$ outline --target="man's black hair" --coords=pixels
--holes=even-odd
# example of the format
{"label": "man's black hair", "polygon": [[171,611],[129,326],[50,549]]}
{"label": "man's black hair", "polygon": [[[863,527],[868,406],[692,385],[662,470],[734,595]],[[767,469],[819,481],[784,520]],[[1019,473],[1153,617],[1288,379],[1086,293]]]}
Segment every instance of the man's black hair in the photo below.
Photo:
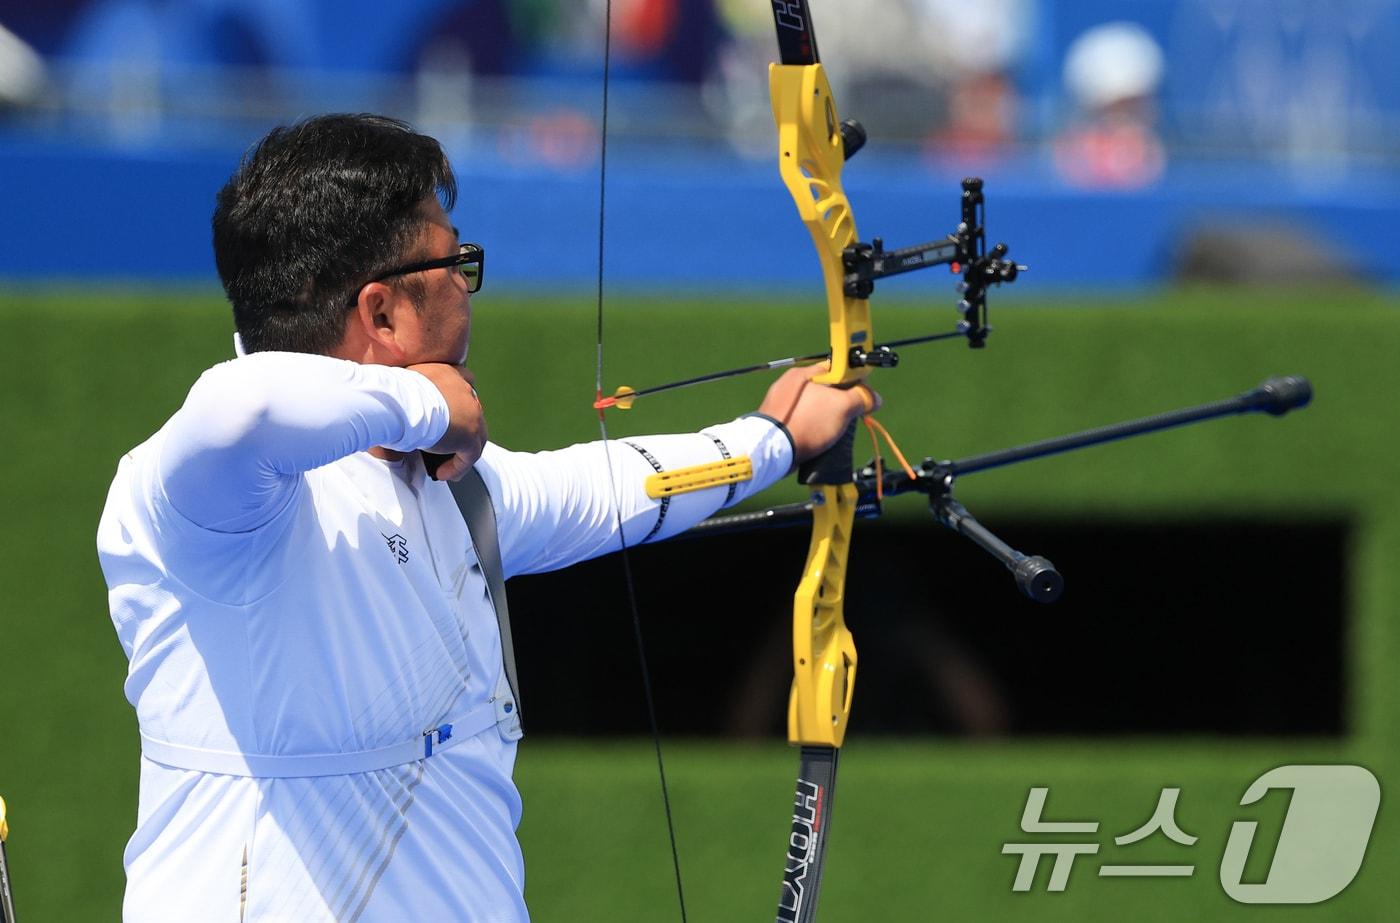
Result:
{"label": "man's black hair", "polygon": [[419,206],[432,194],[450,211],[456,196],[456,180],[438,141],[413,131],[405,122],[376,115],[333,114],[274,129],[249,152],[219,194],[213,218],[213,240],[217,269],[233,310],[235,326],[248,352],[272,350],[329,354],[342,340],[348,307],[367,280],[402,263],[424,227]]}

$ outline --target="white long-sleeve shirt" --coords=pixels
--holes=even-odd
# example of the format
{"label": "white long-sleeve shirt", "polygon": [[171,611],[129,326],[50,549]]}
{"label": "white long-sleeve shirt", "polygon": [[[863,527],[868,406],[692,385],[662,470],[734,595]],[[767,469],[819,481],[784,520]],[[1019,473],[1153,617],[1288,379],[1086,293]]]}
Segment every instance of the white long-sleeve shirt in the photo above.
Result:
{"label": "white long-sleeve shirt", "polygon": [[[362,752],[400,743],[492,699],[503,686],[498,625],[467,533],[447,485],[429,480],[416,454],[392,463],[367,454],[373,445],[408,452],[436,444],[447,428],[447,407],[436,387],[416,372],[301,354],[262,353],[220,364],[203,375],[166,426],[120,461],[99,528],[98,543],[114,625],[130,663],[126,689],[146,741],[201,751],[281,757]],[[512,780],[516,737],[503,723],[424,759],[373,771],[313,777],[264,778],[199,771],[142,758],[138,824],[125,852],[127,921],[190,920],[229,921],[524,920],[523,862],[515,835],[521,804]],[[619,548],[618,520],[628,544],[666,537],[774,482],[792,467],[791,443],[781,427],[753,415],[690,434],[579,445],[553,452],[515,453],[489,443],[477,465],[493,499],[505,576],[554,569]],[[643,492],[646,475],[727,456],[750,456],[753,480],[673,497],[664,507]]]}

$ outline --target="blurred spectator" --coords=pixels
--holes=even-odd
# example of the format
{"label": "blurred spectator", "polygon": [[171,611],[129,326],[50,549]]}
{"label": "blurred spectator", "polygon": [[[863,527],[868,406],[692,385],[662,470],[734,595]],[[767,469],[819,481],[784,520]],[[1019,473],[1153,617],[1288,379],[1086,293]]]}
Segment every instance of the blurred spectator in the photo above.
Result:
{"label": "blurred spectator", "polygon": [[37,101],[45,82],[45,69],[42,59],[28,44],[0,24],[0,109],[29,105]]}
{"label": "blurred spectator", "polygon": [[[668,83],[699,83],[711,69],[718,48],[727,38],[712,0],[611,0],[611,75],[621,79],[648,79]],[[552,4],[547,33],[538,48],[534,65],[545,73],[558,73],[565,67],[575,76],[594,77],[601,68],[609,3],[604,0],[546,0]]]}
{"label": "blurred spectator", "polygon": [[1104,188],[1136,188],[1149,185],[1161,176],[1165,163],[1164,147],[1157,133],[1155,96],[1161,84],[1164,70],[1163,53],[1155,40],[1140,26],[1127,22],[1113,22],[1094,27],[1078,37],[1067,50],[1063,83],[1076,108],[1071,124],[1054,143],[1054,160],[1059,173],[1073,185]]}
{"label": "blurred spectator", "polygon": [[977,170],[1005,152],[1017,136],[1021,105],[1012,73],[1025,49],[1028,26],[1033,9],[1029,0],[1003,0],[970,4],[957,0],[918,0],[924,12],[923,29],[935,38],[946,81],[945,122],[926,136],[923,149],[929,158],[958,169]]}
{"label": "blurred spectator", "polygon": [[[1009,74],[1023,48],[1030,0],[988,0],[974,5],[955,0],[847,0],[839,4],[814,6],[812,12],[819,50],[843,116],[858,118],[875,139],[921,141],[934,156],[979,157],[1009,141],[1015,131],[1016,95]],[[715,83],[707,88],[712,111],[730,124],[731,141],[743,152],[765,156],[772,152],[772,118],[768,103],[766,65],[776,53],[772,13],[768,7],[738,0],[719,0],[720,13],[735,41],[720,51]]]}

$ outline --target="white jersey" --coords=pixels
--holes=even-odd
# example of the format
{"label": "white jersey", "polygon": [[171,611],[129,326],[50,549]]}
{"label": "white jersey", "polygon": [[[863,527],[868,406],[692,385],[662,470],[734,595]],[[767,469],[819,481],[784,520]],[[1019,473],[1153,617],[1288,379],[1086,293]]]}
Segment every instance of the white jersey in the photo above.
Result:
{"label": "white jersey", "polygon": [[[416,453],[392,463],[366,453],[374,445],[408,452],[436,444],[448,425],[446,402],[426,378],[414,372],[302,354],[261,353],[218,365],[200,377],[184,405],[160,431],[121,460],[99,528],[98,545],[117,633],[130,662],[125,693],[137,711],[143,742],[138,823],[125,851],[127,921],[524,920],[523,863],[515,833],[522,805],[511,778],[519,727],[500,711],[503,665],[498,626],[469,536],[447,485],[429,480]],[[619,520],[628,545],[672,535],[782,477],[792,466],[791,440],[772,420],[752,415],[698,433],[579,445],[549,453],[513,453],[489,443],[477,465],[494,503],[504,575],[551,570],[619,548]],[[651,473],[742,454],[754,461],[752,481],[673,497],[664,505],[645,496],[643,481]],[[372,770],[298,776],[298,760],[347,761],[419,740],[449,720],[492,713],[431,755]],[[245,770],[206,771],[231,759]]]}

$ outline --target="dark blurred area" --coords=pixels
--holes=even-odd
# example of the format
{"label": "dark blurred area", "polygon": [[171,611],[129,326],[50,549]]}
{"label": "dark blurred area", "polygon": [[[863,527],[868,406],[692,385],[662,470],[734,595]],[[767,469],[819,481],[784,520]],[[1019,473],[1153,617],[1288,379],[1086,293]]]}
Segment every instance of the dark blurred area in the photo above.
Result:
{"label": "dark blurred area", "polygon": [[[1283,284],[1327,278],[1339,250],[1348,261],[1332,273],[1362,284],[1400,280],[1400,249],[1380,247],[1400,208],[1400,1],[1364,0],[1322,4],[1283,0],[995,0],[813,0],[819,45],[844,113],[863,120],[873,141],[847,174],[871,186],[863,211],[889,224],[875,230],[922,240],[945,233],[959,176],[975,172],[988,178],[991,213],[1005,230],[1056,228],[1025,257],[1045,284],[1141,285],[1183,278],[1218,281],[1215,263],[1196,252],[1201,236],[1227,224],[1231,249],[1214,249],[1239,277]],[[144,246],[97,250],[83,269],[107,276],[185,280],[210,277],[203,228],[210,196],[242,150],[272,125],[324,110],[372,110],[400,116],[442,139],[475,194],[464,199],[477,237],[498,244],[497,279],[536,286],[580,284],[591,274],[588,210],[595,209],[606,3],[553,0],[408,0],[400,3],[240,0],[65,0],[44,4],[0,0],[0,188],[11,214],[0,251],[0,279],[75,276],[70,256],[56,256],[65,226],[46,212],[79,210],[93,237],[139,236]],[[769,5],[755,0],[617,0],[612,5],[609,141],[618,189],[614,279],[640,285],[713,285],[723,250],[693,205],[718,216],[749,208],[754,238],[789,238],[790,214],[754,205],[774,190],[766,66],[775,53]],[[719,281],[730,286],[789,285],[808,276],[780,251],[776,260],[730,261]],[[697,259],[667,260],[659,240]],[[1272,244],[1287,230],[1285,258]]]}
{"label": "dark blurred area", "polygon": [[[848,573],[846,611],[861,657],[854,708],[861,733],[958,736],[1176,734],[1245,736],[1340,735],[1347,732],[1347,524],[1330,520],[1287,522],[1208,518],[1173,524],[1126,521],[1010,521],[996,524],[1008,541],[1052,559],[1066,578],[1065,596],[1056,604],[1040,605],[1021,597],[1005,568],[970,543],[929,523],[864,525]],[[801,529],[680,541],[631,551],[652,672],[668,679],[655,690],[666,733],[770,738],[783,736],[791,663],[791,587],[803,565],[808,537]],[[510,591],[526,706],[535,730],[548,733],[642,734],[647,728],[621,563],[613,556],[554,574],[514,579]],[[531,687],[570,694],[529,696]]]}

